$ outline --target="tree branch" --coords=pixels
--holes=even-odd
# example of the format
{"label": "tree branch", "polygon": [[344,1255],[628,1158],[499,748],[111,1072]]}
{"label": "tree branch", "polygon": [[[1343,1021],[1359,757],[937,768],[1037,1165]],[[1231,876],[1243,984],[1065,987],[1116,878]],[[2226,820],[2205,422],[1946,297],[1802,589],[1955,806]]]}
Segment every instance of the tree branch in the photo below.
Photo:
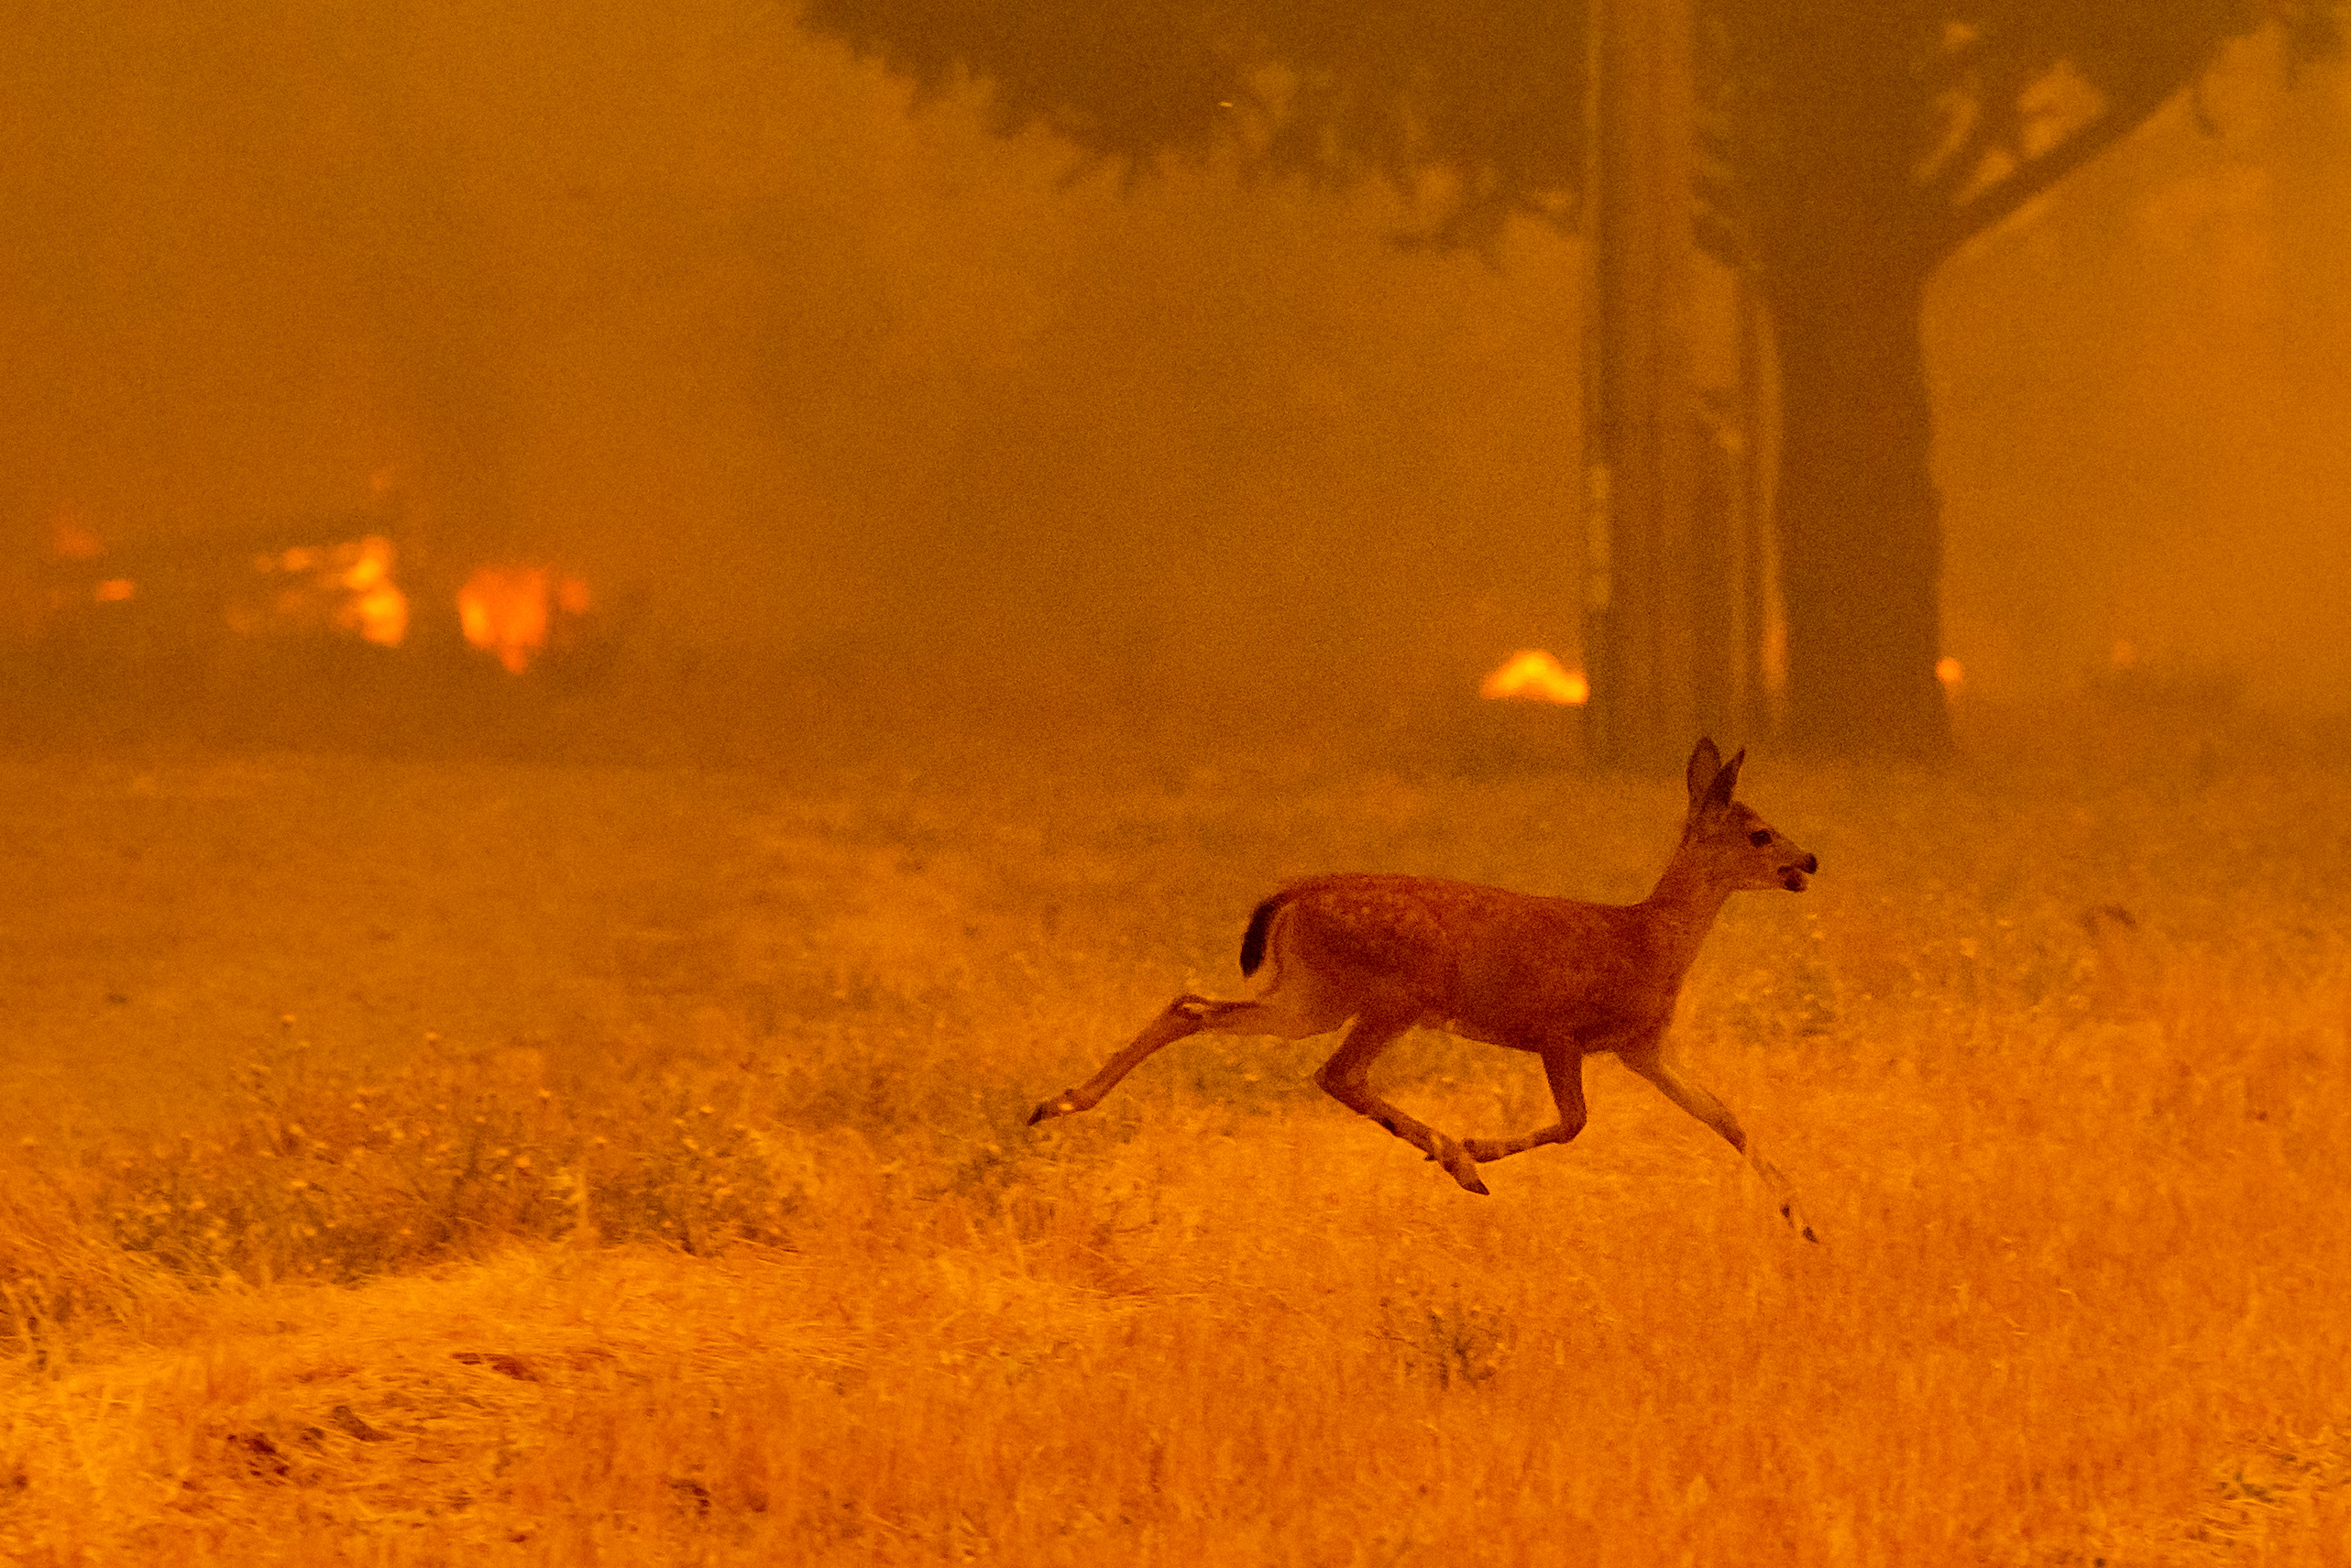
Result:
{"label": "tree branch", "polygon": [[2052,149],[2019,166],[2006,178],[1969,201],[1951,206],[1944,216],[1934,221],[1926,249],[1929,266],[1939,263],[1972,237],[1992,227],[2131,133],[2166,104],[2203,67],[2201,60],[2196,67],[2159,88],[2151,87],[2110,102],[2105,110]]}
{"label": "tree branch", "polygon": [[2022,125],[2021,99],[2029,83],[2047,67],[2045,62],[2011,60],[1994,61],[1990,68],[1977,70],[1968,101],[1974,112],[1950,148],[1933,165],[1927,180],[1927,194],[1935,207],[1952,208],[1993,152],[2010,150],[2020,144]]}

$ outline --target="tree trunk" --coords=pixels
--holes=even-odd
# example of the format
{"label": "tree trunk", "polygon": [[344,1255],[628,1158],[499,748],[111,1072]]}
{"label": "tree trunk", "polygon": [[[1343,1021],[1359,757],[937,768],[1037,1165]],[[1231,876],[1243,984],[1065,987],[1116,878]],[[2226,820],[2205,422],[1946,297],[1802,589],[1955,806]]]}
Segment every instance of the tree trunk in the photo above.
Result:
{"label": "tree trunk", "polygon": [[1876,267],[1855,267],[1850,251],[1843,269],[1811,268],[1768,281],[1780,370],[1780,471],[1776,497],[1787,641],[1787,710],[1790,742],[1813,751],[1932,758],[1950,750],[1948,718],[1935,667],[1939,652],[1940,509],[1928,467],[1932,428],[1919,332],[1925,270],[1889,258]]}

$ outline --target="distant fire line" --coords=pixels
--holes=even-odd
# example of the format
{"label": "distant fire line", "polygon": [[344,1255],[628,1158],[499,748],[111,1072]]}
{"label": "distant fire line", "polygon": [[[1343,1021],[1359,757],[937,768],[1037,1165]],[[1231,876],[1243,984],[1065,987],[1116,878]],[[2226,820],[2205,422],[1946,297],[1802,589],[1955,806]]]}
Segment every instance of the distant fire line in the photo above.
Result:
{"label": "distant fire line", "polygon": [[[194,581],[218,583],[216,609],[234,633],[247,638],[332,630],[388,649],[404,644],[411,626],[411,600],[397,580],[398,551],[390,537],[369,534],[336,543],[276,546],[247,556],[249,576],[236,573],[233,553],[211,576],[199,572]],[[522,674],[541,656],[577,639],[566,623],[588,616],[596,598],[584,579],[541,565],[507,564],[478,567],[453,597],[465,643],[494,656],[510,674]],[[111,557],[96,534],[70,518],[55,524],[49,554],[60,563],[88,564],[92,574],[74,588],[51,590],[52,608],[113,606],[143,599],[139,576],[120,570],[131,561]],[[189,598],[181,565],[173,565],[152,614],[187,613],[205,601]],[[110,565],[121,575],[96,576]]]}

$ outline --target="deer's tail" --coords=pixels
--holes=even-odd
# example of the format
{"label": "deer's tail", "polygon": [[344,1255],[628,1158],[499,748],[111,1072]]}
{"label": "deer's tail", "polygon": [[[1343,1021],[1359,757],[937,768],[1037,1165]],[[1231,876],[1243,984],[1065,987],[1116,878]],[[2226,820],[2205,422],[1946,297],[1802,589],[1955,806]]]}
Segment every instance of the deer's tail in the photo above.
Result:
{"label": "deer's tail", "polygon": [[1244,936],[1239,956],[1240,969],[1245,978],[1254,976],[1263,960],[1270,925],[1280,905],[1291,896],[1290,889],[1269,895],[1256,907]]}

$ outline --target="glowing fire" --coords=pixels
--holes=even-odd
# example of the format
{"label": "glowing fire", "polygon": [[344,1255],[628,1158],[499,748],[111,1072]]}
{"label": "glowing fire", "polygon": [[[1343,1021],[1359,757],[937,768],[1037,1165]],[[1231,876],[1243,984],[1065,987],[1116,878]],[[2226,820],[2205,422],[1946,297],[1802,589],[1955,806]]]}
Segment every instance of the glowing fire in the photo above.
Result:
{"label": "glowing fire", "polygon": [[575,617],[586,615],[593,603],[587,583],[569,576],[552,577],[546,569],[537,566],[484,567],[475,572],[456,595],[463,635],[470,645],[495,654],[508,673],[521,674],[547,646],[554,613]]}
{"label": "glowing fire", "polygon": [[359,542],[357,554],[341,571],[340,583],[353,597],[336,613],[336,625],[357,630],[364,640],[385,647],[398,646],[405,638],[410,611],[406,597],[390,579],[396,555],[390,541],[379,536],[369,536]]}
{"label": "glowing fire", "polygon": [[1553,654],[1542,650],[1525,650],[1517,652],[1484,678],[1479,688],[1480,698],[1525,700],[1568,706],[1581,706],[1589,700],[1589,684],[1582,672],[1566,670]]}
{"label": "glowing fire", "polygon": [[1961,663],[1954,657],[1946,655],[1938,660],[1934,669],[1935,675],[1947,696],[1955,694],[1961,689],[1966,677]]}
{"label": "glowing fire", "polygon": [[253,556],[253,570],[274,585],[264,606],[245,601],[231,605],[229,618],[232,628],[247,634],[329,625],[380,646],[396,647],[405,640],[409,620],[409,600],[394,581],[396,549],[387,537],[373,535],[329,545],[295,546]]}
{"label": "glowing fire", "polygon": [[136,580],[126,578],[114,578],[102,581],[95,586],[93,592],[96,602],[125,602],[137,595]]}

